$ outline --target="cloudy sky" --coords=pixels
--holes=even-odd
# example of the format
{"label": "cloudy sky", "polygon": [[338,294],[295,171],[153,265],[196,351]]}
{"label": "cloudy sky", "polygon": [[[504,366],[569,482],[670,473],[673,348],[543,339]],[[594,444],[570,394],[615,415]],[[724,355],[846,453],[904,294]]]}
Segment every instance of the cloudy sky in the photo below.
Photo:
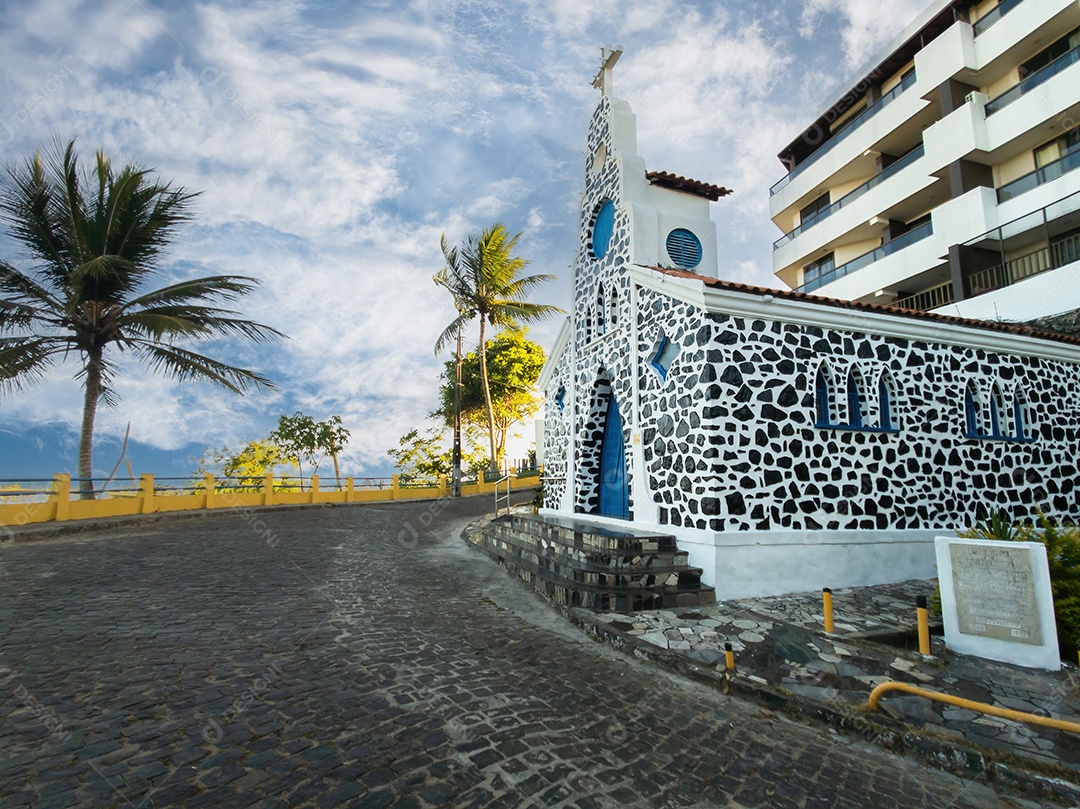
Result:
{"label": "cloudy sky", "polygon": [[[206,446],[241,445],[269,433],[279,414],[301,409],[319,419],[339,413],[353,436],[342,465],[357,476],[389,473],[386,450],[434,407],[439,367],[431,346],[454,312],[430,278],[440,265],[439,236],[459,240],[497,220],[522,235],[519,251],[533,262],[530,270],[559,276],[538,300],[568,308],[585,130],[599,94],[590,85],[604,43],[619,43],[626,52],[615,71],[615,94],[630,101],[638,117],[639,147],[649,166],[732,187],[736,194],[713,205],[724,278],[773,286],[769,255],[776,232],[767,215],[767,188],[783,174],[775,153],[798,134],[832,90],[929,3],[923,0],[868,3],[863,0],[616,0],[529,2],[482,0],[285,0],[170,3],[156,0],[6,2],[0,20],[0,147],[5,165],[23,159],[52,138],[76,137],[86,154],[103,145],[115,162],[139,161],[189,189],[201,191],[196,222],[185,227],[169,257],[168,277],[225,273],[257,276],[263,287],[243,304],[245,313],[290,335],[271,350],[223,345],[207,347],[207,353],[257,369],[277,381],[277,391],[240,397],[199,384],[178,385],[131,367],[121,377],[119,407],[100,411],[95,469],[107,471],[116,460],[125,425],[131,424],[130,458],[137,471],[185,476]],[[81,400],[75,364],[65,364],[41,384],[0,402],[0,478],[45,476],[73,468]],[[559,325],[555,322],[533,329],[532,338],[550,345]],[[0,256],[19,263],[18,247],[0,233]]]}

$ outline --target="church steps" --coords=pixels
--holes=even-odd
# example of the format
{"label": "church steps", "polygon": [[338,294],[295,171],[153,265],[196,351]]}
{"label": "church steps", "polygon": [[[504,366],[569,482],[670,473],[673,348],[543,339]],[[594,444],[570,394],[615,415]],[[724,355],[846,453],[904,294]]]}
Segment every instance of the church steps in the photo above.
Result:
{"label": "church steps", "polygon": [[687,552],[679,550],[674,537],[627,529],[621,530],[564,518],[548,519],[522,515],[508,515],[486,525],[479,544],[482,550],[519,577],[557,603],[608,611],[635,611],[715,604],[715,590],[701,583],[702,570],[689,566]]}

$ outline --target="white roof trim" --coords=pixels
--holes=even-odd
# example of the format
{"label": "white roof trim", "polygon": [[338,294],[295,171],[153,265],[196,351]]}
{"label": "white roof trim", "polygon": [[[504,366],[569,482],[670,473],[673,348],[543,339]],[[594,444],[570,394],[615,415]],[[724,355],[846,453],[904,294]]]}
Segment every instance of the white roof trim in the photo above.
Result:
{"label": "white roof trim", "polygon": [[546,389],[569,342],[572,334],[571,317],[565,317],[554,344],[547,356],[536,383],[537,389],[542,392]]}
{"label": "white roof trim", "polygon": [[945,345],[975,348],[990,351],[1080,364],[1080,346],[1032,337],[916,318],[850,309],[805,301],[792,300],[765,293],[755,293],[707,287],[703,281],[667,276],[645,268],[633,267],[631,273],[634,281],[643,287],[658,291],[713,312],[807,326],[873,334]]}

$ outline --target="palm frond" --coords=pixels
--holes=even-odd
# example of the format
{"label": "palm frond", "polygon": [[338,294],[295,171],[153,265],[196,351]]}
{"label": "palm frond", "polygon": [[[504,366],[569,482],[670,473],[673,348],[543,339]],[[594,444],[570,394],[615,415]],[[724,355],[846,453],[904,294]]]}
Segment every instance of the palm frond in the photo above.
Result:
{"label": "palm frond", "polygon": [[435,353],[437,357],[446,347],[452,344],[456,344],[457,337],[460,329],[463,329],[466,324],[475,317],[475,313],[466,312],[461,314],[445,328],[437,340],[435,346]]}
{"label": "palm frond", "polygon": [[228,301],[234,300],[254,290],[259,284],[258,280],[245,276],[221,275],[187,280],[146,293],[130,301],[125,305],[129,308],[151,307],[160,304],[174,304],[210,300],[216,298]]}
{"label": "palm frond", "polygon": [[116,318],[116,326],[124,336],[130,333],[155,340],[179,336],[239,336],[264,345],[285,337],[280,331],[251,320],[235,317],[236,312],[198,305],[164,305],[133,311],[125,311]]}
{"label": "palm frond", "polygon": [[23,303],[35,302],[48,308],[58,311],[63,309],[63,304],[46,289],[29,276],[4,262],[0,262],[0,293],[6,296],[8,300]]}
{"label": "palm frond", "polygon": [[176,347],[148,341],[132,341],[133,346],[152,370],[163,373],[180,381],[193,380],[209,381],[239,393],[258,388],[275,388],[273,382],[261,375],[249,370],[232,366],[197,353]]}
{"label": "palm frond", "polygon": [[60,338],[36,336],[21,336],[19,337],[0,337],[0,396],[22,389],[26,385],[37,381],[43,377],[53,362],[54,355],[63,350],[66,346]]}

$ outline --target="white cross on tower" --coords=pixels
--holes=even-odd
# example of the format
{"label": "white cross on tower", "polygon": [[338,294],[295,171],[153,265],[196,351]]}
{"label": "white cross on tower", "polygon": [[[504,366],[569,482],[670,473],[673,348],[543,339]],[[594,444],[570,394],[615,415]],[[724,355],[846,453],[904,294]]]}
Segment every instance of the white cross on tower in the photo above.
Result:
{"label": "white cross on tower", "polygon": [[621,45],[617,45],[613,47],[607,46],[601,47],[601,55],[602,63],[599,71],[593,80],[592,86],[600,90],[603,96],[610,96],[613,88],[612,72],[613,68],[623,52]]}

